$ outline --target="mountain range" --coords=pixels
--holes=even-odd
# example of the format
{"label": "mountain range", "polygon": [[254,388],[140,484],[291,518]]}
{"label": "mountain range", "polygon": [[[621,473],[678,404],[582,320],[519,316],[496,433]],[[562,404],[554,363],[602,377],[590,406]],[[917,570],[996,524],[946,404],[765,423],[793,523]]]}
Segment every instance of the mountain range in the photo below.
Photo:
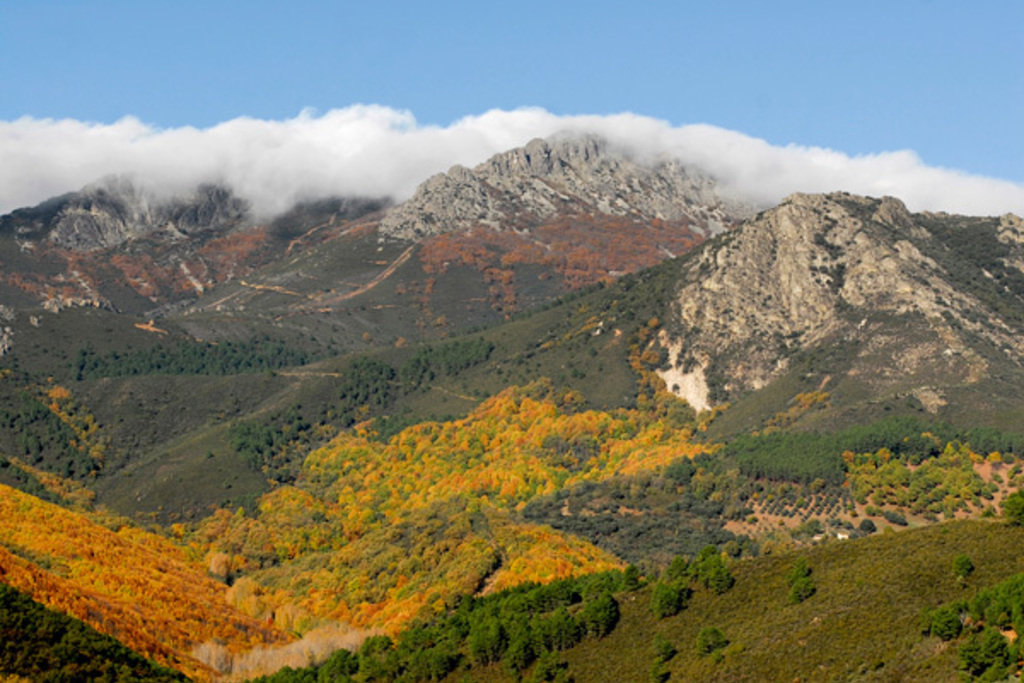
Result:
{"label": "mountain range", "polygon": [[[742,607],[717,593],[755,591],[750,581],[779,582],[797,556],[810,558],[820,582],[800,614],[832,628],[835,611],[851,610],[848,581],[820,563],[857,563],[874,552],[904,577],[875,527],[901,530],[922,555],[953,561],[935,529],[965,518],[1009,517],[1024,481],[1018,462],[1024,449],[1024,220],[1014,215],[979,217],[911,212],[898,198],[794,194],[772,207],[758,206],[684,160],[635,158],[594,136],[536,140],[469,169],[458,166],[424,181],[409,199],[340,196],[303,203],[276,217],[258,216],[225,185],[172,190],[117,176],[0,218],[0,487],[24,512],[0,523],[0,580],[192,677],[245,677],[273,671],[305,643],[320,642],[309,661],[323,666],[328,651],[369,638],[353,661],[355,679],[544,680],[602,680],[588,657],[618,668],[633,655],[599,652],[598,597],[619,601],[625,622],[607,636],[626,649],[622,628],[667,639],[690,628],[627,604],[677,590],[705,620],[727,603],[734,637]],[[895,640],[908,646],[864,663],[863,629],[826,630],[854,654],[807,669],[778,665],[755,628],[718,655],[719,668],[696,655],[657,657],[658,675],[724,680],[766,667],[788,677],[953,681],[957,652],[893,607]],[[26,534],[59,513],[89,536],[140,563],[172,562],[175,579],[224,596],[213,633],[193,625],[162,639],[123,614],[168,609],[169,590],[146,572],[125,588],[106,575],[108,563]],[[513,596],[535,583],[563,586],[565,618],[586,624],[573,649],[524,635]],[[1012,549],[1019,529],[950,533],[995,539],[969,548],[989,564],[978,574],[993,585],[1024,569]],[[502,622],[494,656],[481,654],[484,612]],[[899,596],[919,612],[940,607],[931,596],[908,589]],[[529,633],[555,614],[537,606]],[[631,664],[621,681],[656,676]],[[978,634],[996,620],[976,619]]]}

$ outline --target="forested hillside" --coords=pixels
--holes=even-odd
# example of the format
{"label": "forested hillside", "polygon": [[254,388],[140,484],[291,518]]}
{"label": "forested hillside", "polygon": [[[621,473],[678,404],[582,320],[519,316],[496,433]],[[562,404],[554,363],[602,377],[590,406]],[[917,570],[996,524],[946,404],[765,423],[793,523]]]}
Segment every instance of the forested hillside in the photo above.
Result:
{"label": "forested hillside", "polygon": [[[1018,667],[1020,535],[1024,480],[1017,269],[1019,226],[1013,221],[909,214],[897,201],[832,195],[795,198],[679,258],[623,275],[704,239],[652,218],[637,244],[628,239],[637,215],[556,215],[509,233],[489,227],[436,233],[414,243],[382,238],[373,226],[319,225],[272,236],[292,260],[228,280],[197,302],[137,319],[105,306],[0,312],[15,321],[14,344],[0,360],[0,581],[183,676],[196,679],[509,681],[700,680],[955,680],[959,675],[996,678]],[[90,650],[82,669],[118,675],[165,676],[75,630]],[[27,664],[24,645],[2,672],[32,677],[42,668],[78,665],[48,656]],[[58,623],[16,597],[34,623]],[[348,268],[352,279],[325,283],[318,275]],[[794,277],[814,296],[792,299]],[[402,229],[422,229],[418,213]]]}
{"label": "forested hillside", "polygon": [[642,574],[634,570],[554,583],[545,588],[524,587],[480,599],[465,600],[445,616],[427,620],[394,639],[368,639],[356,653],[339,652],[319,668],[283,670],[260,683],[287,683],[313,681],[432,680],[493,682],[574,680],[580,683],[664,681],[801,680],[927,681],[1004,680],[1020,672],[1020,651],[1015,636],[1021,627],[1023,562],[1017,549],[1024,537],[1021,527],[997,521],[968,521],[821,545],[740,562],[724,559],[712,546],[691,559],[676,558],[663,572]]}
{"label": "forested hillside", "polygon": [[114,531],[75,513],[0,484],[0,582],[25,592],[35,601],[75,617],[106,634],[113,636],[136,652],[201,680],[211,677],[212,671],[193,657],[192,650],[207,641],[218,640],[237,650],[289,641],[288,635],[266,624],[251,619],[230,608],[225,599],[226,587],[210,578],[179,544],[114,519],[109,521]]}
{"label": "forested hillside", "polygon": [[[123,682],[141,681],[159,683],[187,680],[182,674],[153,664],[111,637],[103,635],[82,623],[59,612],[47,609],[16,589],[0,583],[0,631],[3,635],[3,644],[0,648],[0,671],[13,675],[15,680],[53,681],[66,680],[101,680]],[[3,681],[12,680],[2,676]]]}

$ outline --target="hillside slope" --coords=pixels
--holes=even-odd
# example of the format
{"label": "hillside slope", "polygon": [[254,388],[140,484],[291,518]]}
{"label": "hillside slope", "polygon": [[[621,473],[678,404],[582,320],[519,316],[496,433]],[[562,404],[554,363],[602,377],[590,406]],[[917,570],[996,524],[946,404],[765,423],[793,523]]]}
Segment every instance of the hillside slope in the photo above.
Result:
{"label": "hillside slope", "polygon": [[193,649],[216,638],[238,652],[255,646],[289,642],[288,635],[230,609],[225,598],[226,587],[208,577],[204,569],[188,559],[184,551],[161,537],[124,525],[116,533],[79,515],[0,484],[0,581],[24,592],[42,604],[76,617],[101,632],[116,638],[140,654],[199,679],[210,679],[215,672],[195,658]]}
{"label": "hillside slope", "polygon": [[[655,634],[661,634],[679,650],[666,667],[671,680],[719,681],[766,680],[960,681],[955,646],[921,634],[921,611],[971,596],[979,589],[1024,571],[1024,565],[1016,548],[1024,539],[1023,531],[1000,524],[971,522],[942,525],[906,533],[884,534],[863,540],[831,543],[800,553],[810,568],[817,593],[799,604],[790,604],[786,575],[798,560],[796,553],[773,556],[735,565],[736,586],[721,596],[700,589],[680,615],[657,621],[651,613],[649,592],[619,598],[624,607],[622,623],[605,641],[587,643],[565,656],[578,683],[609,681],[609,671],[619,681],[645,681],[653,663]],[[699,632],[706,627],[718,627],[730,642],[720,657],[701,657],[696,648]],[[977,569],[965,586],[957,580],[952,569],[954,558],[961,553],[970,557]],[[476,680],[502,680],[485,674]]]}

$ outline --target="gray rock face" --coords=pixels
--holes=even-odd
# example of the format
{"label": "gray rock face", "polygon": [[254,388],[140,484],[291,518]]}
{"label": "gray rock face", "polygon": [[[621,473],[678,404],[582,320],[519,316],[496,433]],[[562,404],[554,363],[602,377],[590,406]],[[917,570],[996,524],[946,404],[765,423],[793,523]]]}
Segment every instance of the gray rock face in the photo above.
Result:
{"label": "gray rock face", "polygon": [[392,238],[411,239],[479,226],[497,229],[523,229],[560,213],[585,214],[592,213],[666,220],[689,219],[704,227],[710,235],[722,231],[727,223],[754,213],[749,205],[723,191],[713,179],[675,161],[665,161],[652,166],[637,163],[596,137],[575,137],[548,141],[536,139],[523,147],[499,154],[472,170],[457,166],[424,182],[411,199],[391,210],[381,223],[381,234]]}
{"label": "gray rock face", "polygon": [[0,358],[9,352],[13,345],[13,330],[7,323],[14,322],[16,315],[12,309],[0,304]]}
{"label": "gray rock face", "polygon": [[[1024,291],[1013,286],[1023,274],[1024,250],[1020,218],[984,219],[910,214],[900,200],[885,198],[877,200],[840,193],[831,195],[793,195],[723,239],[708,243],[690,269],[679,292],[674,313],[675,328],[661,340],[670,351],[671,369],[663,373],[668,385],[700,408],[709,406],[707,373],[713,372],[726,396],[759,389],[787,370],[793,352],[836,340],[861,340],[863,349],[875,349],[880,376],[921,373],[976,382],[985,374],[989,362],[976,352],[979,338],[1013,364],[1024,365]],[[922,321],[916,330],[927,329],[918,342],[900,338],[898,329],[877,322],[880,315]],[[960,244],[981,243],[1002,246],[986,267],[982,248],[976,262],[955,253]]]}
{"label": "gray rock face", "polygon": [[166,200],[155,200],[126,179],[114,177],[89,186],[80,191],[47,201],[37,207],[16,211],[2,219],[1,229],[13,230],[19,236],[45,240],[58,247],[76,250],[88,250],[111,247],[162,231],[167,239],[176,240],[204,230],[226,230],[244,223],[248,218],[248,205],[225,188],[213,185],[203,185],[188,193]]}

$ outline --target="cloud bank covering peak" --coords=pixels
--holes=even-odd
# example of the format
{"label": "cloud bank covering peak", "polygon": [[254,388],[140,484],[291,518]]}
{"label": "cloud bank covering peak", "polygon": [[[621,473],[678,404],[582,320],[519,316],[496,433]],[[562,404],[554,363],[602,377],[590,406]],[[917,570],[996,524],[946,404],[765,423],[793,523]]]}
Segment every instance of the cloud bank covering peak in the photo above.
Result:
{"label": "cloud bank covering peak", "polygon": [[261,216],[283,211],[298,201],[334,196],[388,196],[399,202],[411,195],[421,181],[456,164],[472,167],[494,154],[525,144],[533,138],[576,133],[596,134],[642,161],[673,157],[712,175],[753,202],[767,206],[794,192],[846,191],[873,196],[892,195],[903,199],[910,209],[985,215],[1024,213],[1024,185],[925,165],[914,152],[903,150],[854,157],[828,149],[791,145],[782,147],[736,132],[705,124],[674,126],[660,120],[629,113],[603,116],[559,116],[540,109],[496,110],[458,120],[447,127],[419,125],[411,113],[375,105],[360,105],[319,113],[308,111],[283,121],[237,118],[209,128],[154,128],[130,116],[110,124],[25,117],[0,124],[0,215],[82,187],[112,174],[125,174],[156,193],[176,193],[202,182],[223,182],[251,203]]}

